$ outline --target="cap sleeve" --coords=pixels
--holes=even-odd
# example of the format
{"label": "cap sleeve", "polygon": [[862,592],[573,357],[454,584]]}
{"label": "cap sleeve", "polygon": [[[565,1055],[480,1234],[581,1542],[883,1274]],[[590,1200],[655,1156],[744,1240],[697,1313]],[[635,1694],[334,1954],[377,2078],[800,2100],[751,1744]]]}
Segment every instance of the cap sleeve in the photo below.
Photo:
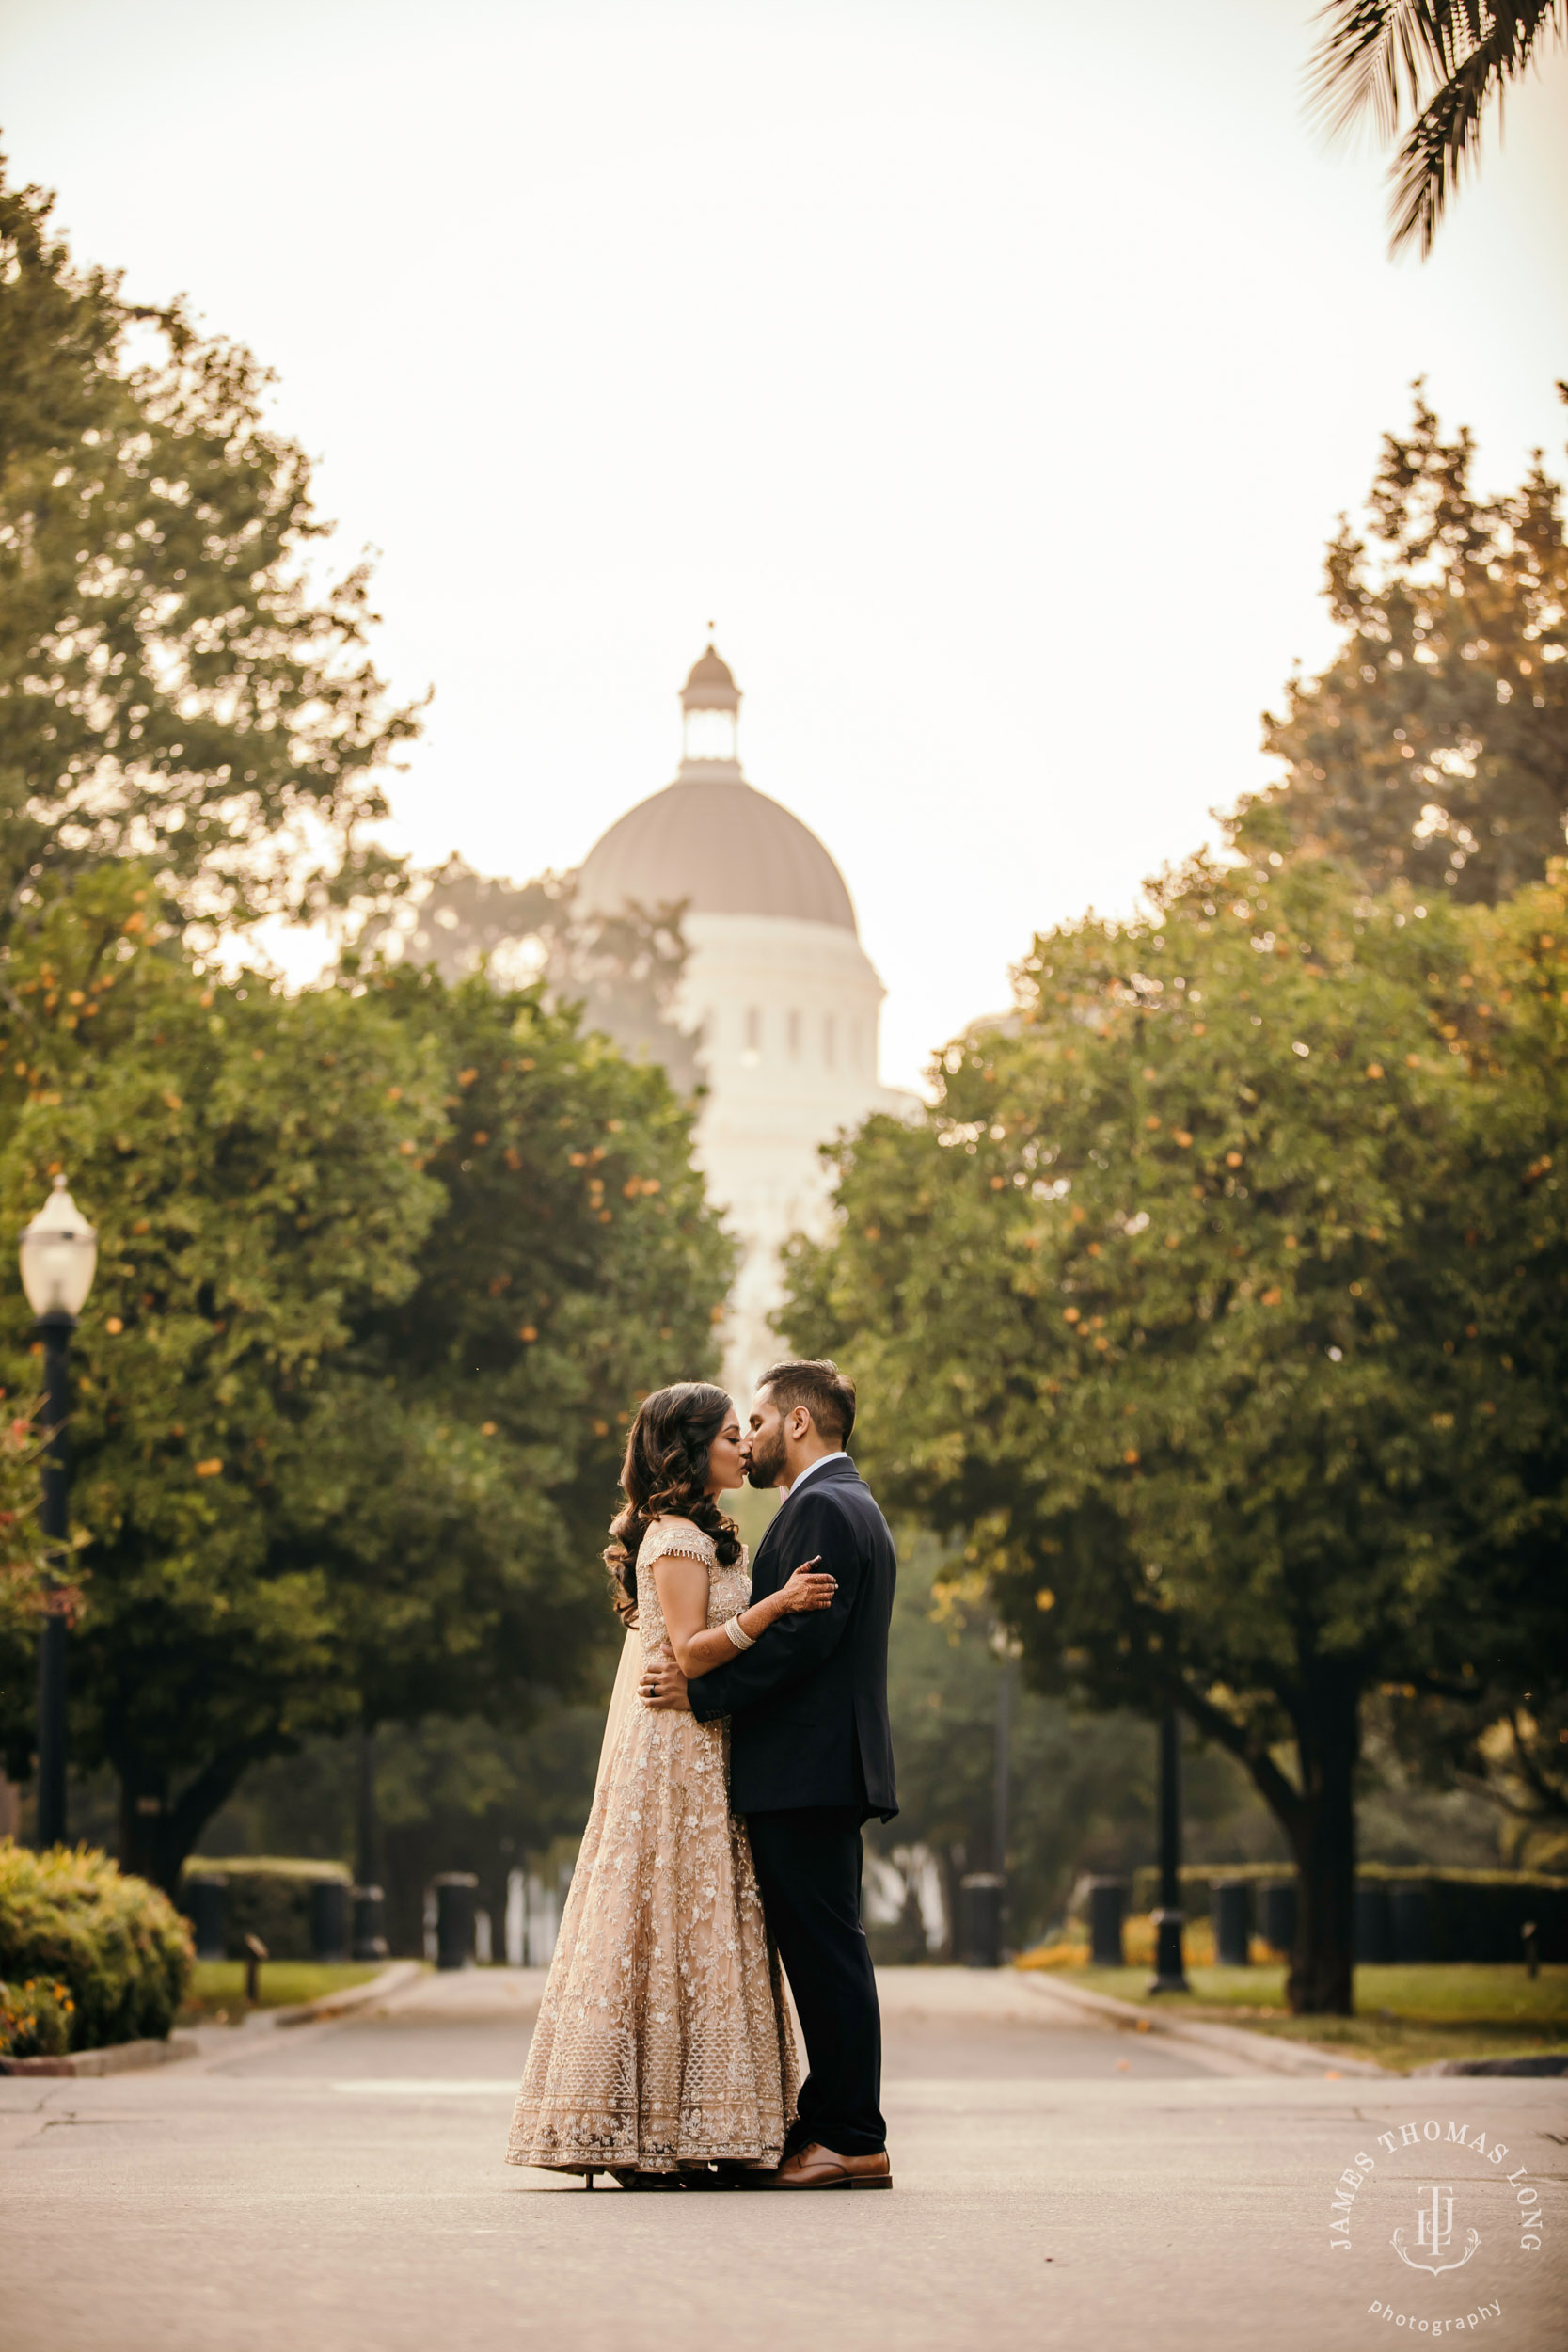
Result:
{"label": "cap sleeve", "polygon": [[715,1565],[717,1556],[713,1540],[693,1523],[684,1518],[674,1518],[649,1529],[639,1552],[638,1566],[652,1565],[657,1559],[672,1554],[694,1558],[710,1568]]}

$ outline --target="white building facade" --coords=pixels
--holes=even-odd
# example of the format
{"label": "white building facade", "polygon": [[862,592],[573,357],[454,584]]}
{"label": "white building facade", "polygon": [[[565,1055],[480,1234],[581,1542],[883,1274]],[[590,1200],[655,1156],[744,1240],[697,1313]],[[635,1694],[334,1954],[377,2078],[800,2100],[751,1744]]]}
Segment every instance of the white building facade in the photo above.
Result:
{"label": "white building facade", "polygon": [[698,1035],[707,1091],[699,1121],[696,1151],[712,1196],[743,1248],[725,1332],[725,1382],[742,1395],[781,1346],[768,1321],[784,1295],[780,1250],[793,1232],[824,1232],[832,1181],[818,1148],[878,1109],[905,1109],[910,1098],[881,1087],[878,1074],[881,982],[860,942],[851,898],[829,851],[791,812],[745,782],[736,739],[741,696],[727,666],[710,644],[682,689],[685,750],[674,782],[619,818],[591,851],[578,877],[578,907],[587,913],[615,914],[629,901],[649,909],[684,900],[683,927],[689,952],[682,989],[681,1023]]}

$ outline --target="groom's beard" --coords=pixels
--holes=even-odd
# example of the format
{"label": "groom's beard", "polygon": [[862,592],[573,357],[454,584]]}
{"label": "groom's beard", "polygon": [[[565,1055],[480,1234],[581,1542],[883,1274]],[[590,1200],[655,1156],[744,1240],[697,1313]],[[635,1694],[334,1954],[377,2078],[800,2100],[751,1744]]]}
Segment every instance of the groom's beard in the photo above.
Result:
{"label": "groom's beard", "polygon": [[782,1428],[769,1450],[765,1451],[760,1448],[757,1440],[753,1439],[747,1472],[748,1484],[754,1488],[767,1489],[775,1487],[785,1466],[785,1453]]}

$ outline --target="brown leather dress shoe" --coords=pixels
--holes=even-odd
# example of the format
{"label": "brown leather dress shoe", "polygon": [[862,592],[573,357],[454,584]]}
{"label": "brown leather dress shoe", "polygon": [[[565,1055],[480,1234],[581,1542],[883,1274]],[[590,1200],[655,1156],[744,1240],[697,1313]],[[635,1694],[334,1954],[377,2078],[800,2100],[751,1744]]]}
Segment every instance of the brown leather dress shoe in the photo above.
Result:
{"label": "brown leather dress shoe", "polygon": [[784,2160],[777,2171],[767,2181],[769,2187],[782,2190],[843,2189],[889,2190],[893,2185],[890,2160],[885,2150],[863,2155],[842,2155],[817,2143],[810,2143]]}

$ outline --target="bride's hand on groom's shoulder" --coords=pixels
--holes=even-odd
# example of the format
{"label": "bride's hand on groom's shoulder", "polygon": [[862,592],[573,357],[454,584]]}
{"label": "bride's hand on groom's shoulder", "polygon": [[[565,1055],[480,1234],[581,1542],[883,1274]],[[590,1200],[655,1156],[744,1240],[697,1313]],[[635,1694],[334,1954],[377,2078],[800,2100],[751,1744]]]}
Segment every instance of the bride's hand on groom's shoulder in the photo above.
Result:
{"label": "bride's hand on groom's shoulder", "polygon": [[688,1679],[666,1645],[652,1663],[644,1667],[640,1684],[640,1693],[645,1705],[657,1711],[691,1711],[688,1690]]}

